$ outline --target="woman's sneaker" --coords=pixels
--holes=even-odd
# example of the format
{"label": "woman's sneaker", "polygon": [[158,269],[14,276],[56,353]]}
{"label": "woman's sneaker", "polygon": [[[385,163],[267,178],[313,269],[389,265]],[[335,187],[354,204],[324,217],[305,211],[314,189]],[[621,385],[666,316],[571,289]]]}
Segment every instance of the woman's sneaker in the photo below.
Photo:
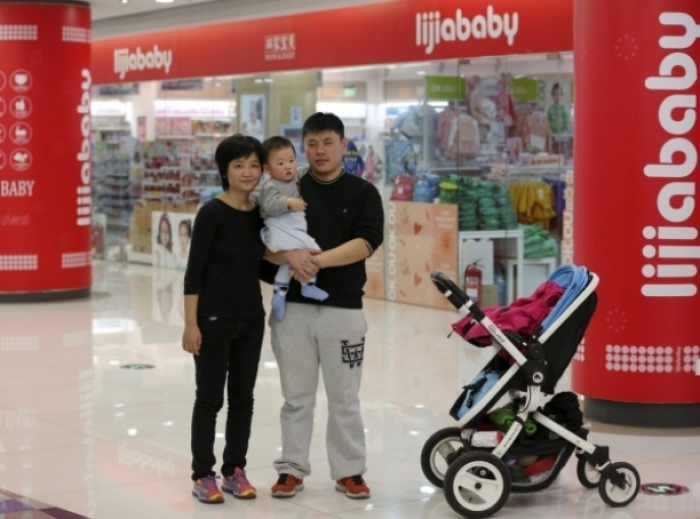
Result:
{"label": "woman's sneaker", "polygon": [[224,497],[217,485],[215,476],[208,476],[195,481],[194,482],[192,493],[200,502],[210,504],[224,503]]}
{"label": "woman's sneaker", "polygon": [[226,492],[231,493],[234,497],[244,499],[251,499],[257,496],[256,490],[250,483],[247,478],[245,471],[237,467],[236,467],[233,475],[224,477],[224,480],[222,486],[222,490]]}
{"label": "woman's sneaker", "polygon": [[291,497],[304,488],[303,479],[297,478],[290,474],[281,473],[276,484],[272,488],[272,497]]}
{"label": "woman's sneaker", "polygon": [[356,475],[358,476],[347,477],[336,481],[336,490],[344,493],[350,498],[356,499],[369,498],[371,494],[369,489],[361,475]]}

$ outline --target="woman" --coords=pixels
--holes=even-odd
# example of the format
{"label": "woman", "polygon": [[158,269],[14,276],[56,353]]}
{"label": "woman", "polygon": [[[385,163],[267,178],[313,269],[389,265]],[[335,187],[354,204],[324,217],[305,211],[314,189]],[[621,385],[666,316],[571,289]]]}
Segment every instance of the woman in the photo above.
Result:
{"label": "woman", "polygon": [[175,265],[175,257],[173,251],[173,245],[172,226],[167,213],[163,213],[159,220],[156,239],[156,244],[154,250],[155,259],[154,263],[156,267],[160,267],[173,268]]}
{"label": "woman", "polygon": [[223,140],[216,149],[215,157],[224,192],[200,208],[195,220],[185,278],[185,328],[183,336],[183,349],[194,355],[196,370],[196,398],[193,411],[191,436],[193,493],[203,503],[222,503],[224,498],[217,485],[214,469],[216,462],[214,451],[216,417],[224,402],[224,389],[228,375],[228,408],[226,428],[226,443],[221,471],[223,490],[239,498],[254,498],[257,492],[247,479],[245,469],[253,409],[253,395],[264,332],[264,312],[259,279],[272,280],[276,269],[263,260],[265,250],[260,234],[263,222],[254,203],[250,201],[250,194],[257,185],[262,171],[262,146],[254,137],[235,135]]}
{"label": "woman", "polygon": [[190,218],[180,221],[178,228],[179,248],[177,255],[177,269],[186,269],[187,262],[192,234],[192,226]]}

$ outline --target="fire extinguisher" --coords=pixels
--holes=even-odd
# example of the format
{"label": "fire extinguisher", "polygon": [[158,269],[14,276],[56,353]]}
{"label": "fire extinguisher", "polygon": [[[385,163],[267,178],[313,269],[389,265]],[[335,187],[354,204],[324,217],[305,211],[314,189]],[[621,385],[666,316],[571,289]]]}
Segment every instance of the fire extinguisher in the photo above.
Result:
{"label": "fire extinguisher", "polygon": [[480,304],[482,280],[482,272],[477,261],[467,266],[465,273],[465,291],[471,300],[477,304]]}

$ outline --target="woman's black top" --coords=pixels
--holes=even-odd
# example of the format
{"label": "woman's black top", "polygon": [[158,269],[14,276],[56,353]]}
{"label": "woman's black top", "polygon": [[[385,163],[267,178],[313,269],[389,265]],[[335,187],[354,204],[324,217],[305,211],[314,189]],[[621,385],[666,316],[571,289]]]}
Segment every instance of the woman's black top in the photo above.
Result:
{"label": "woman's black top", "polygon": [[274,277],[277,267],[263,260],[265,248],[259,233],[264,224],[257,208],[252,211],[242,211],[235,209],[216,197],[201,207],[195,219],[184,285],[184,295],[199,295],[197,313],[201,316],[234,319],[257,319],[265,316],[259,279],[270,282]]}

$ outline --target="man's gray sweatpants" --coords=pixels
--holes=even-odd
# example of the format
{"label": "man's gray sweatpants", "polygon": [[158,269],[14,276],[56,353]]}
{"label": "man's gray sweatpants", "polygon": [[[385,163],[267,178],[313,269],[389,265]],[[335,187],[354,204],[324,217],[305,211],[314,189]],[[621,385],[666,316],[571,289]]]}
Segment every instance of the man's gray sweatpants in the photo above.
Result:
{"label": "man's gray sweatpants", "polygon": [[309,452],[313,428],[313,417],[319,378],[319,363],[322,370],[328,402],[328,416],[326,441],[332,479],[337,479],[366,473],[365,435],[361,415],[359,395],[367,324],[361,310],[296,303],[287,303],[286,314],[282,323],[271,317],[272,347],[280,369],[282,391],[285,401],[281,409],[282,455],[274,464],[277,473],[287,473],[301,479],[310,474]]}

